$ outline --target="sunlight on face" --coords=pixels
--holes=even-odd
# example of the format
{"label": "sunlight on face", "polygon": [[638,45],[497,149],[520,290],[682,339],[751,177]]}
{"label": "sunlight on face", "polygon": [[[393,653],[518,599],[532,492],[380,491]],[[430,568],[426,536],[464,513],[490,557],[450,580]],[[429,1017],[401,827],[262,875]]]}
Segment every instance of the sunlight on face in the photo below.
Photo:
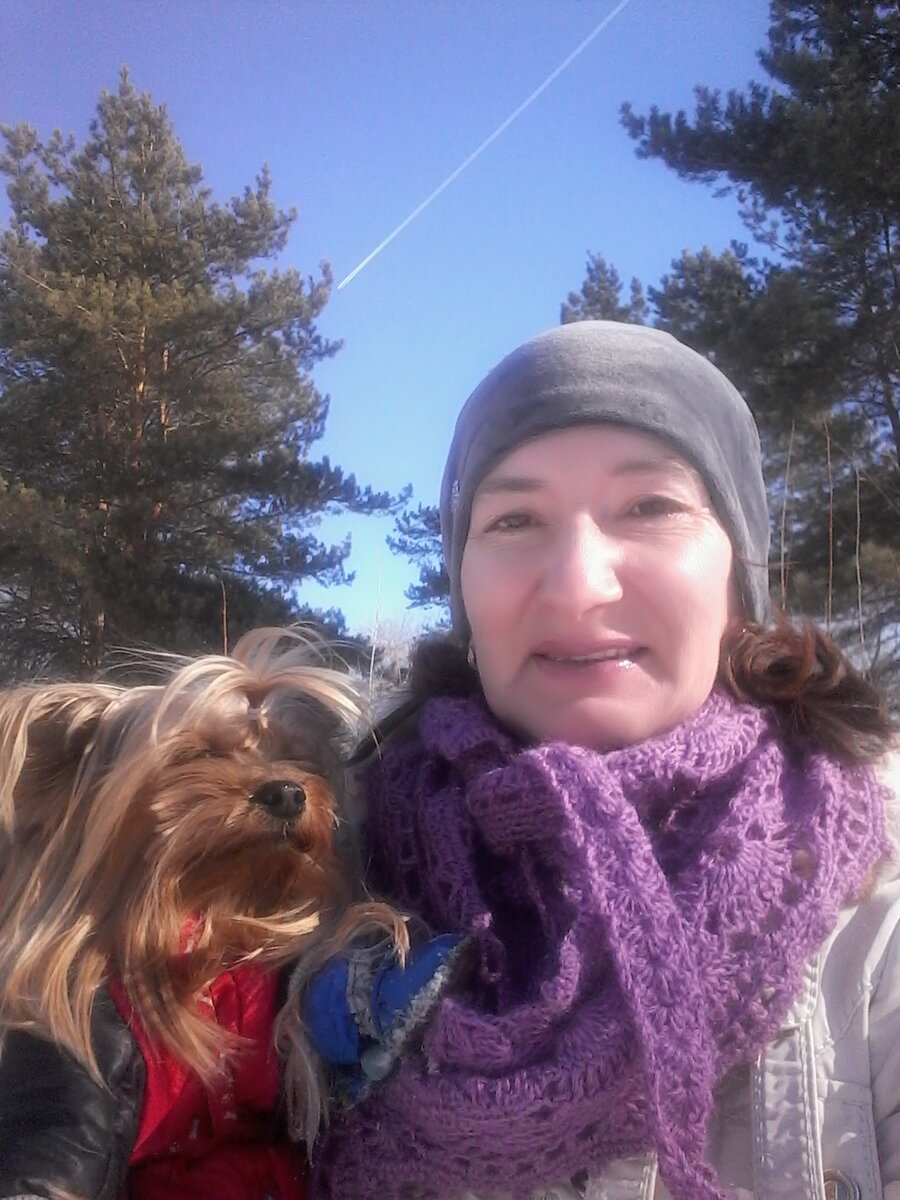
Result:
{"label": "sunlight on face", "polygon": [[476,490],[461,570],[462,593],[483,689],[492,711],[512,728],[535,740],[560,740],[601,750],[624,746],[669,729],[696,711],[709,696],[718,670],[720,641],[730,613],[732,549],[699,475],[658,438],[634,430],[596,424],[543,435],[516,448],[487,475]]}

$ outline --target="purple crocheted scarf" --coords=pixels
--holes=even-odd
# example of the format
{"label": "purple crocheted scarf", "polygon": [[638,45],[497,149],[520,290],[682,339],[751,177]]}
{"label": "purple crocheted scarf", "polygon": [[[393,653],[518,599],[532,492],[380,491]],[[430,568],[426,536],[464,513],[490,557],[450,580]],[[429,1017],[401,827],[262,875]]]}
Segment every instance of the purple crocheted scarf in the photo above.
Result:
{"label": "purple crocheted scarf", "polygon": [[662,1177],[676,1200],[724,1196],[704,1154],[714,1086],[730,1068],[755,1056],[775,1034],[800,986],[802,969],[835,925],[840,906],[861,893],[874,865],[889,852],[882,790],[867,769],[842,767],[824,754],[788,747],[767,713],[717,693],[680,728],[607,755],[559,744],[520,748],[474,700],[442,699],[427,703],[417,737],[390,748],[369,775],[371,884],[440,930],[470,931],[480,953],[477,976],[465,994],[445,999],[420,1048],[365,1102],[333,1123],[317,1152],[313,1195],[343,1200],[514,1196],[516,1200],[621,1156],[655,1148]]}

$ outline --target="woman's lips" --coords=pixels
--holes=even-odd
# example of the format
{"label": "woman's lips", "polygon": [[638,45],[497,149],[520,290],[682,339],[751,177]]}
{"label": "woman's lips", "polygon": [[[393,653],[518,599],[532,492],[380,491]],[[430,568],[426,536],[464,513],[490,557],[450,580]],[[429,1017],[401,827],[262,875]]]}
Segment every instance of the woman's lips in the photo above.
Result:
{"label": "woman's lips", "polygon": [[631,667],[644,651],[644,647],[630,642],[588,647],[554,644],[541,644],[532,651],[532,656],[538,664],[550,670],[573,671],[585,671],[602,667],[615,668]]}

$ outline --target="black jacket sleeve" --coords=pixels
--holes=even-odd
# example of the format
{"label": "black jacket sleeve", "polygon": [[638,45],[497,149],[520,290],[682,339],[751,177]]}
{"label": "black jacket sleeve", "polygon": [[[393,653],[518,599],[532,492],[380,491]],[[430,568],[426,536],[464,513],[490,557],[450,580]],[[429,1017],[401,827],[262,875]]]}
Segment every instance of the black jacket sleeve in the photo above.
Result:
{"label": "black jacket sleeve", "polygon": [[67,1051],[34,1034],[16,1031],[7,1034],[0,1060],[0,1198],[19,1196],[49,1197],[55,1188],[89,1200],[118,1200],[124,1192],[129,1157],[136,1137],[145,1081],[145,1067],[136,1043],[107,992],[98,992],[92,1016],[92,1044],[106,1086],[100,1083]]}

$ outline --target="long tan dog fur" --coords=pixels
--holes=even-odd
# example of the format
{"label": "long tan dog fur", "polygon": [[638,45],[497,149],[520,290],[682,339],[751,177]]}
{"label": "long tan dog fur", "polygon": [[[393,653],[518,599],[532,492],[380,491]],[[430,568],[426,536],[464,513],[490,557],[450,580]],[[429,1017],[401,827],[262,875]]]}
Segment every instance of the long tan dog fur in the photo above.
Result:
{"label": "long tan dog fur", "polygon": [[[89,1032],[94,992],[114,973],[146,1030],[206,1081],[213,1079],[223,1055],[240,1051],[201,1011],[197,999],[222,970],[249,961],[274,969],[303,958],[308,967],[365,930],[389,938],[402,956],[408,943],[404,921],[387,906],[365,901],[335,847],[335,825],[341,820],[335,735],[340,726],[355,728],[360,716],[360,697],[346,676],[317,664],[309,640],[291,630],[259,630],[242,638],[230,656],[209,656],[176,665],[162,684],[126,687],[103,683],[25,685],[0,694],[0,1043],[6,1030],[29,1029],[66,1047],[97,1075]],[[276,1032],[288,1057],[287,1088],[295,1129],[311,1140],[327,1108],[321,1071],[303,1035],[293,995]],[[251,799],[260,786],[273,779],[299,783],[306,795],[305,811],[293,825],[276,821]]]}

